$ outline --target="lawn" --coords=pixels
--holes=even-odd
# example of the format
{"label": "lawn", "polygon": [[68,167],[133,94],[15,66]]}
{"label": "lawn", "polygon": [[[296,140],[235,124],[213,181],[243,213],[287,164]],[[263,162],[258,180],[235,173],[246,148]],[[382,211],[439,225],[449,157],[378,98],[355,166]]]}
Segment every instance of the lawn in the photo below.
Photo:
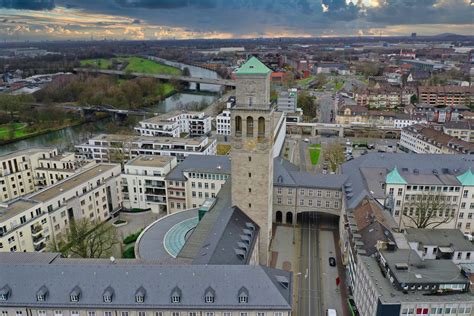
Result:
{"label": "lawn", "polygon": [[310,76],[308,77],[297,81],[297,84],[300,86],[305,86],[309,84],[313,79],[314,81],[314,76]]}
{"label": "lawn", "polygon": [[158,74],[164,74],[177,76],[181,74],[180,69],[166,65],[155,62],[147,59],[136,57],[125,57],[120,59],[128,61],[128,64],[124,71],[145,73]]}
{"label": "lawn", "polygon": [[93,66],[103,70],[107,70],[112,64],[112,60],[108,59],[88,59],[84,60],[81,60],[80,62],[81,66]]}
{"label": "lawn", "polygon": [[0,139],[5,139],[9,138],[10,130],[12,128],[14,129],[14,133],[13,138],[18,138],[27,135],[27,131],[26,127],[29,125],[26,123],[14,123],[12,124],[8,124],[0,125]]}
{"label": "lawn", "polygon": [[338,91],[342,89],[344,85],[345,82],[343,81],[337,81],[335,85],[335,90]]}
{"label": "lawn", "polygon": [[317,165],[320,155],[321,149],[321,145],[319,144],[314,144],[309,146],[309,150],[311,162],[312,165]]}
{"label": "lawn", "polygon": [[119,62],[127,62],[128,64],[124,70],[128,72],[134,72],[156,74],[163,74],[177,76],[181,74],[181,70],[177,68],[159,63],[143,58],[132,56],[128,57],[121,57],[110,59],[87,59],[80,62],[82,66],[94,66],[100,69],[105,70],[110,69],[113,64],[114,59]]}

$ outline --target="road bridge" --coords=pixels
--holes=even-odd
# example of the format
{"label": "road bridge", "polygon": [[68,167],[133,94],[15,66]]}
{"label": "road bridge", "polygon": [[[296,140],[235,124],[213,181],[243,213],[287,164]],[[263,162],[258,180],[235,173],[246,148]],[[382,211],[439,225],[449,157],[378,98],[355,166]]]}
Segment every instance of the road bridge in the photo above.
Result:
{"label": "road bridge", "polygon": [[152,78],[169,81],[170,80],[177,80],[183,82],[196,83],[196,89],[200,91],[200,84],[207,84],[225,86],[234,88],[236,85],[236,81],[232,80],[224,79],[216,79],[199,77],[177,76],[162,74],[154,74],[135,72],[130,72],[115,70],[108,70],[89,68],[73,68],[74,72],[79,73],[83,73],[102,74],[120,76],[126,76],[141,77]]}
{"label": "road bridge", "polygon": [[395,139],[400,137],[401,129],[390,126],[376,126],[365,124],[343,124],[323,123],[293,122],[287,122],[287,130],[289,133],[304,134],[308,134],[313,137],[326,132],[335,132],[340,137],[378,137]]}

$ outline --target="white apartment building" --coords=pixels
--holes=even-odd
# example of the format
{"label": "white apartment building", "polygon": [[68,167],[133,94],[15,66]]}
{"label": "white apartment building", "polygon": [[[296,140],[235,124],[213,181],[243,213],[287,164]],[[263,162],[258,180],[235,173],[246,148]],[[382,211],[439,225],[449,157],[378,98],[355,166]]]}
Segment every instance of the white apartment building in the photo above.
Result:
{"label": "white apartment building", "polygon": [[88,140],[88,142],[80,145],[75,146],[78,151],[79,156],[99,162],[105,162],[121,160],[129,160],[141,155],[173,156],[177,158],[178,162],[190,155],[215,155],[217,143],[215,139],[206,137],[194,138],[182,138],[126,135],[102,134]]}
{"label": "white apartment building", "polygon": [[0,205],[0,251],[11,252],[21,252],[44,251],[48,240],[57,236],[68,228],[71,221],[83,219],[95,220],[99,222],[107,220],[122,208],[122,197],[120,179],[121,167],[117,164],[98,164],[90,168],[76,174],[55,184],[26,197],[9,201]]}
{"label": "white apartment building", "polygon": [[173,213],[187,209],[199,207],[203,204],[206,198],[215,198],[222,186],[227,180],[230,175],[230,159],[226,156],[202,156],[190,155],[165,177],[167,190],[168,208],[168,213]]}
{"label": "white apartment building", "polygon": [[165,176],[177,165],[177,161],[176,157],[162,156],[139,156],[125,164],[123,175],[122,173],[124,208],[150,209],[155,213],[166,212],[167,206],[167,198]]}
{"label": "white apartment building", "polygon": [[34,149],[30,149],[18,151],[5,155],[0,156],[0,201],[5,201],[16,198],[35,191],[35,183],[34,179],[35,173],[35,169],[39,167],[39,158],[49,158],[57,155],[57,150],[53,148],[36,148]]}
{"label": "white apartment building", "polygon": [[231,131],[231,113],[229,109],[226,109],[221,113],[216,116],[216,133],[219,135],[230,135]]}
{"label": "white apartment building", "polygon": [[408,151],[416,153],[443,154],[474,154],[474,144],[467,142],[455,137],[422,125],[416,124],[414,125],[403,128],[401,132],[400,147]]}
{"label": "white apartment building", "polygon": [[148,119],[139,122],[139,126],[134,129],[139,132],[141,136],[179,137],[185,134],[191,137],[198,137],[207,135],[211,132],[212,126],[212,118],[203,112],[171,112]]}
{"label": "white apartment building", "polygon": [[59,154],[49,157],[41,157],[38,159],[38,163],[34,171],[34,175],[35,185],[39,188],[47,187],[76,173],[89,168],[95,165],[95,161],[85,159],[78,157],[73,153],[62,153],[64,154]]}

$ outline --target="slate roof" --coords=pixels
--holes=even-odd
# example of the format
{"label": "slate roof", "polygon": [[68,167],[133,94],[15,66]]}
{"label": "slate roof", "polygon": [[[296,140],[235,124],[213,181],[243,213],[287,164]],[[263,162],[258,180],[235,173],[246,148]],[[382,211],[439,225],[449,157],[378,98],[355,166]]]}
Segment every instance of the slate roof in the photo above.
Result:
{"label": "slate roof", "polygon": [[[227,181],[222,187],[216,198],[218,200],[211,209],[207,212],[189,237],[178,255],[178,258],[184,258],[193,259],[192,264],[218,264],[237,265],[248,264],[250,260],[250,255],[255,247],[259,231],[259,226],[239,208],[231,204],[231,181]],[[243,234],[248,236],[248,243],[242,239]],[[237,255],[242,254],[243,258]]]}
{"label": "slate roof", "polygon": [[274,158],[274,186],[281,186],[288,187],[286,186],[311,188],[334,189],[334,190],[341,189],[347,178],[345,175],[320,175],[322,174],[315,175],[305,172],[301,172],[298,167],[286,160],[280,157]]}
{"label": "slate roof", "polygon": [[171,171],[165,178],[165,180],[185,181],[187,180],[183,173],[186,172],[200,172],[220,174],[231,174],[231,165],[229,156],[209,155],[204,156],[202,155],[189,155]]}
{"label": "slate roof", "polygon": [[384,153],[369,153],[343,164],[342,169],[343,175],[347,176],[347,180],[344,185],[345,189],[350,187],[351,193],[350,197],[346,196],[347,208],[355,208],[365,196],[370,196],[378,198],[382,198],[383,193],[382,184],[388,172],[397,166],[400,174],[408,184],[456,185],[461,185],[457,177],[462,174],[467,170],[474,167],[474,157],[470,155],[426,154]]}
{"label": "slate roof", "polygon": [[235,73],[236,75],[257,74],[267,74],[272,71],[257,58],[256,57],[252,57],[248,60],[242,65],[239,68]]}
{"label": "slate roof", "polygon": [[[177,310],[184,309],[217,310],[227,309],[232,310],[281,310],[290,311],[292,303],[292,273],[256,265],[164,265],[134,260],[132,264],[125,259],[114,263],[107,259],[77,262],[69,259],[58,259],[51,262],[35,262],[37,253],[31,253],[13,263],[8,259],[11,253],[0,253],[0,288],[7,286],[11,289],[8,301],[0,301],[0,307],[30,307],[39,305],[45,308],[107,308],[119,306],[125,309],[149,309],[153,308]],[[204,296],[207,287],[211,287],[216,291],[215,303],[205,303]],[[175,286],[180,288],[182,295],[180,303],[172,304],[170,295]],[[248,304],[238,303],[238,291],[243,287],[247,289],[249,294]],[[44,302],[36,302],[36,294],[44,285],[47,289],[48,293]],[[103,299],[104,291],[110,287],[113,291],[112,303],[106,303]],[[145,295],[143,304],[135,302],[135,296],[139,288],[143,288]],[[70,294],[75,288],[80,290],[79,302],[70,302]],[[282,277],[290,283],[287,288],[276,280]]]}

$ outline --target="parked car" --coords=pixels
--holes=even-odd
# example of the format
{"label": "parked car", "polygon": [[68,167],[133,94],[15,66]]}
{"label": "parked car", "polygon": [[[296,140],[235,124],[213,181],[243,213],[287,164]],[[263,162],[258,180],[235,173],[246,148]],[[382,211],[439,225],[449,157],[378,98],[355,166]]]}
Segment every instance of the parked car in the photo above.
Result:
{"label": "parked car", "polygon": [[327,309],[326,314],[326,316],[337,316],[337,313],[335,309]]}
{"label": "parked car", "polygon": [[336,266],[336,259],[333,257],[329,257],[329,265],[333,267]]}
{"label": "parked car", "polygon": [[472,241],[474,240],[474,236],[468,233],[465,233],[464,236],[467,240]]}
{"label": "parked car", "polygon": [[306,139],[305,137],[304,142],[309,143],[309,139],[307,137]]}

